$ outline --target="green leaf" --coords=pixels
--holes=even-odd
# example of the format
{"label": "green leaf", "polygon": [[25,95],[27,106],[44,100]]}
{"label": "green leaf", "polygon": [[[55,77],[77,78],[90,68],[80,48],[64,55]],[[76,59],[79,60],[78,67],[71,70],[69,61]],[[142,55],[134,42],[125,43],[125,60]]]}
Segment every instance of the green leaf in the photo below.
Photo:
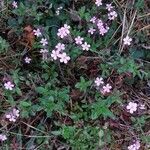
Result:
{"label": "green leaf", "polygon": [[36,90],[36,92],[40,93],[38,94],[43,94],[43,95],[49,91],[43,87],[37,87]]}
{"label": "green leaf", "polygon": [[25,101],[20,101],[20,106],[23,107],[30,107],[32,105],[30,101],[29,102]]}
{"label": "green leaf", "polygon": [[6,52],[7,52],[9,45],[6,41],[7,40],[3,39],[0,35],[0,54]]}
{"label": "green leaf", "polygon": [[73,134],[74,136],[75,128],[71,126],[63,126],[61,133],[64,138],[67,139],[72,138]]}
{"label": "green leaf", "polygon": [[79,89],[80,89],[80,91],[86,92],[87,89],[90,85],[91,87],[92,81],[87,81],[83,78],[85,77],[80,77],[80,82],[79,82],[74,86]]}
{"label": "green leaf", "polygon": [[81,18],[84,18],[85,12],[85,8],[86,10],[85,6],[81,7],[79,10],[79,14]]}

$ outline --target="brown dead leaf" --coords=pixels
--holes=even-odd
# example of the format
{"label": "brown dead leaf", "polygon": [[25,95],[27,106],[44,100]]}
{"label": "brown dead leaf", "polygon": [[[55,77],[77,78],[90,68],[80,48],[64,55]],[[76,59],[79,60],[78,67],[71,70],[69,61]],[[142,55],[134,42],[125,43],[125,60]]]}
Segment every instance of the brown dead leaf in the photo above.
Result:
{"label": "brown dead leaf", "polygon": [[35,37],[33,32],[33,28],[29,25],[25,27],[24,30],[24,37],[23,35],[24,39],[28,42],[28,45],[32,47],[33,43],[34,43]]}
{"label": "brown dead leaf", "polygon": [[73,89],[70,94],[70,95],[72,99],[73,100],[77,100],[81,98],[79,97],[81,97],[83,93],[78,90]]}

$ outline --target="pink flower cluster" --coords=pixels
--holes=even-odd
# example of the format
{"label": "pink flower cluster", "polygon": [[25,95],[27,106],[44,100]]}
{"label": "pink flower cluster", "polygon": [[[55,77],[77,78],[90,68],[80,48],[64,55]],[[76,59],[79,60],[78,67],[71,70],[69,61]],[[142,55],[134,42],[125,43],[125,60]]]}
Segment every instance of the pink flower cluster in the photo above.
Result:
{"label": "pink flower cluster", "polygon": [[78,35],[75,39],[75,43],[80,46],[81,46],[82,50],[88,51],[89,50],[91,46],[86,42],[83,43],[84,38],[83,38],[79,36]]}
{"label": "pink flower cluster", "polygon": [[58,37],[62,38],[62,39],[70,34],[70,29],[69,31],[70,27],[70,26],[66,24],[64,24],[64,26],[59,29],[58,30],[58,34],[57,32]]}
{"label": "pink flower cluster", "polygon": [[[132,114],[137,111],[138,107],[138,104],[134,102],[129,102],[127,106],[126,107],[127,110]],[[140,104],[139,107],[139,109],[143,110],[146,109],[144,104]]]}
{"label": "pink flower cluster", "polygon": [[94,82],[98,90],[100,90],[100,92],[104,95],[111,92],[112,87],[108,82],[105,86],[104,81],[105,80],[101,77],[97,77]]}
{"label": "pink flower cluster", "polygon": [[[117,16],[117,15],[116,11],[113,10],[113,6],[110,4],[106,4],[106,9],[109,11],[108,16],[109,21],[110,20],[114,20]],[[96,0],[95,3],[98,7],[102,5],[102,0]]]}
{"label": "pink flower cluster", "polygon": [[70,57],[64,52],[65,48],[65,45],[61,43],[59,43],[55,46],[55,50],[52,51],[51,56],[53,60],[55,60],[59,59],[60,62],[63,63],[67,64],[70,59]]}
{"label": "pink flower cluster", "polygon": [[106,4],[106,9],[107,9],[109,13],[108,14],[108,18],[109,20],[113,20],[118,16],[116,12],[116,11],[113,10],[113,6],[110,4]]}
{"label": "pink flower cluster", "polygon": [[[102,35],[102,36],[108,32],[109,28],[107,24],[102,21],[103,20],[96,18],[95,16],[91,18],[90,21],[91,22],[94,24],[95,28],[97,28],[97,29],[98,30],[100,35]],[[91,28],[87,31],[91,34],[93,34],[96,30],[96,29],[93,28]]]}
{"label": "pink flower cluster", "polygon": [[[41,38],[40,43],[43,47],[40,51],[41,55],[42,53],[42,58],[43,60],[47,60],[48,50],[47,51],[46,47],[48,44],[48,40],[45,38]],[[35,29],[37,30],[33,30],[35,36],[39,37],[43,35],[42,34],[40,30],[41,29]]]}
{"label": "pink flower cluster", "polygon": [[11,122],[16,122],[16,121],[19,116],[19,110],[15,108],[13,108],[10,112],[6,113],[5,117]]}

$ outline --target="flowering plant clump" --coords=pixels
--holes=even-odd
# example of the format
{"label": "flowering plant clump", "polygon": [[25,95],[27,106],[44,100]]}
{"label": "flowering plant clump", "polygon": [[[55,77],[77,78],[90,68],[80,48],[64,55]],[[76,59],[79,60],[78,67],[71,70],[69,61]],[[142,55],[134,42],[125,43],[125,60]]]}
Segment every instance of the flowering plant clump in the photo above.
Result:
{"label": "flowering plant clump", "polygon": [[149,146],[149,94],[150,86],[149,82],[150,78],[149,73],[150,64],[149,45],[149,17],[148,1],[133,1],[89,0],[39,0],[35,1],[29,0],[6,0],[8,1],[0,0],[0,77],[1,81],[0,92],[1,129],[0,140],[0,149],[37,149],[41,150],[45,149],[70,150],[86,150],[109,149],[147,150]]}

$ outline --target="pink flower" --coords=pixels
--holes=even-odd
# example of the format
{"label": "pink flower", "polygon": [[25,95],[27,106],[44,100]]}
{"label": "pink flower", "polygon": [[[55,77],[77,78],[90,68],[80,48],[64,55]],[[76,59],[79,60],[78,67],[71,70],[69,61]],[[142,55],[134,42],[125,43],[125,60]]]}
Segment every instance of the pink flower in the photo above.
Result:
{"label": "pink flower", "polygon": [[42,35],[40,29],[36,29],[38,30],[33,30],[35,36],[40,37]]}
{"label": "pink flower", "polygon": [[108,32],[109,28],[109,27],[106,26],[106,29],[103,25],[100,29],[99,27],[99,34],[103,36],[104,34]]}
{"label": "pink flower", "polygon": [[88,30],[88,34],[89,32],[92,36],[96,30],[92,27]]}
{"label": "pink flower", "polygon": [[69,34],[70,33],[69,28],[70,30],[70,26],[66,24],[64,24],[64,28],[66,29],[66,33]]}
{"label": "pink flower", "polygon": [[96,86],[101,86],[99,85],[104,84],[103,78],[101,77],[102,78],[97,77],[95,81]]}
{"label": "pink flower", "polygon": [[139,141],[135,141],[137,142],[133,144],[129,146],[128,145],[128,150],[139,150],[140,146],[140,142]]}
{"label": "pink flower", "polygon": [[105,85],[107,86],[103,86],[102,91],[105,93],[110,93],[112,88],[113,87],[108,84]]}
{"label": "pink flower", "polygon": [[78,36],[75,38],[75,43],[81,45],[83,40],[84,40],[82,37]]}
{"label": "pink flower", "polygon": [[70,34],[69,28],[70,30],[70,28],[71,27],[66,24],[65,23],[63,28],[62,26],[59,30],[58,28],[58,33],[57,34],[60,38],[64,38],[65,37],[69,34]]}
{"label": "pink flower", "polygon": [[128,36],[127,36],[123,39],[124,45],[131,45],[131,43],[132,39]]}
{"label": "pink flower", "polygon": [[13,1],[12,4],[13,8],[18,8],[18,5],[16,1]]}
{"label": "pink flower", "polygon": [[14,86],[14,84],[13,84],[9,81],[4,84],[5,89],[9,90],[13,90]]}
{"label": "pink flower", "polygon": [[5,115],[7,119],[9,119],[10,122],[16,122],[16,120],[19,116],[19,110],[18,110],[14,108],[12,108],[14,109]]}
{"label": "pink flower", "polygon": [[108,32],[109,28],[106,23],[105,25],[100,18],[99,20],[98,18],[97,22],[97,26],[99,30],[99,34],[103,36],[104,34]]}
{"label": "pink flower", "polygon": [[59,29],[58,28],[58,32],[57,35],[61,38],[63,38],[68,35],[66,33],[65,31],[66,31],[64,27],[63,27]]}
{"label": "pink flower", "polygon": [[27,57],[25,57],[24,61],[25,59],[25,63],[30,64],[31,60],[31,58]]}
{"label": "pink flower", "polygon": [[12,112],[14,116],[18,118],[19,117],[19,113],[20,111],[15,108],[13,108]]}
{"label": "pink flower", "polygon": [[137,109],[137,105],[138,107],[137,103],[132,102],[128,102],[130,103],[126,106],[127,111],[128,109],[130,113],[133,114],[133,111],[134,113]]}
{"label": "pink flower", "polygon": [[97,22],[97,27],[99,28],[103,27],[103,23],[101,19],[98,19]]}
{"label": "pink flower", "polygon": [[82,50],[84,50],[88,51],[90,47],[89,43],[88,45],[87,42],[85,42],[85,43],[80,46],[82,46]]}
{"label": "pink flower", "polygon": [[110,11],[113,9],[113,6],[110,4],[106,4],[106,8],[109,12]]}
{"label": "pink flower", "polygon": [[95,16],[91,18],[90,21],[91,22],[94,24],[95,22],[96,24],[96,20],[97,18]]}
{"label": "pink flower", "polygon": [[2,142],[6,140],[7,140],[7,139],[6,135],[2,134],[0,134],[0,141],[2,141]]}
{"label": "pink flower", "polygon": [[65,45],[60,43],[58,43],[55,47],[58,51],[65,50]]}
{"label": "pink flower", "polygon": [[63,54],[59,54],[60,62],[63,63],[67,64],[67,63],[70,59],[69,55],[68,57],[66,53],[61,53]]}
{"label": "pink flower", "polygon": [[60,53],[61,52],[57,50],[53,50],[51,54],[51,57],[55,60],[57,60],[58,56],[59,58]]}
{"label": "pink flower", "polygon": [[108,18],[109,20],[113,20],[117,17],[117,13],[114,11],[113,11],[108,14]]}
{"label": "pink flower", "polygon": [[43,46],[46,46],[48,44],[47,39],[42,38],[40,42]]}
{"label": "pink flower", "polygon": [[7,114],[6,116],[7,120],[8,118],[10,122],[16,122],[16,120],[15,116],[14,116],[11,114]]}
{"label": "pink flower", "polygon": [[100,6],[102,5],[102,0],[96,0],[95,4],[99,7]]}

